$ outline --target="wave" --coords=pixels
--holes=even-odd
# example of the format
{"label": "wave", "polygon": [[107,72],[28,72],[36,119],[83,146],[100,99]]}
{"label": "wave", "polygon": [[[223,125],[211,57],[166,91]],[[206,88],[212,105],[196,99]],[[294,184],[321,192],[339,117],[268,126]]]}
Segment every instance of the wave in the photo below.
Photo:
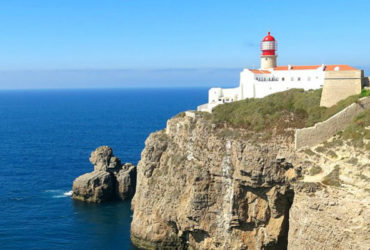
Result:
{"label": "wave", "polygon": [[73,192],[71,189],[70,191],[62,193],[66,196],[72,196]]}
{"label": "wave", "polygon": [[53,197],[51,198],[59,198],[70,197],[72,195],[73,191],[71,190],[67,191],[58,189],[54,190],[46,190],[43,192],[55,194],[51,196]]}

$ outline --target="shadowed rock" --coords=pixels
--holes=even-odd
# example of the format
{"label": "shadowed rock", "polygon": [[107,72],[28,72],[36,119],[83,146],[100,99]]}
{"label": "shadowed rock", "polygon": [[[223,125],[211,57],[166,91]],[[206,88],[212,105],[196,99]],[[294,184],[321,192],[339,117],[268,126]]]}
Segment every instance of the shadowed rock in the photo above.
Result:
{"label": "shadowed rock", "polygon": [[125,200],[129,199],[133,197],[135,193],[136,179],[136,167],[133,165],[129,163],[125,163],[122,168],[116,175],[116,181],[117,179],[116,187],[116,191],[118,196],[120,200]]}

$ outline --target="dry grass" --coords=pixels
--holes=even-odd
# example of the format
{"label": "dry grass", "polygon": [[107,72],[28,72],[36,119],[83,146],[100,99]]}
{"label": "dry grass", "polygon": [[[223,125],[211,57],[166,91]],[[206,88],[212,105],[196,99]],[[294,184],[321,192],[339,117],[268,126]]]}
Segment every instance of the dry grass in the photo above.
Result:
{"label": "dry grass", "polygon": [[353,146],[358,147],[363,147],[367,150],[370,151],[370,143],[365,144],[363,139],[368,140],[370,140],[370,129],[368,129],[370,126],[370,110],[366,110],[355,117],[351,124],[339,135],[345,140],[349,140]]}
{"label": "dry grass", "polygon": [[287,91],[276,93],[263,98],[258,98],[246,99],[241,101],[220,105],[215,108],[209,118],[216,123],[220,123],[225,122],[235,127],[246,128],[258,132],[264,132],[273,130],[279,134],[285,132],[287,128],[301,128],[314,125],[317,122],[325,120],[359,99],[360,95],[351,96],[330,108],[320,107],[321,89],[317,90],[305,91],[301,89],[292,89]]}

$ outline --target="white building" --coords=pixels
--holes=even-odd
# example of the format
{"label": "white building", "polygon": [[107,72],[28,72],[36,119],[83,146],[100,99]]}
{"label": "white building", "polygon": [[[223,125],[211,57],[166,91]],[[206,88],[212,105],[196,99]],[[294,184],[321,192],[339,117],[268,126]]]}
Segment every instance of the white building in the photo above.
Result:
{"label": "white building", "polygon": [[[276,54],[277,46],[275,38],[269,34],[261,41],[261,65],[260,69],[243,69],[240,75],[240,86],[235,88],[230,88],[226,89],[220,88],[210,88],[208,95],[208,103],[198,106],[197,110],[202,111],[211,112],[214,107],[220,104],[242,100],[246,98],[261,98],[274,93],[284,91],[293,88],[300,88],[306,90],[322,88],[327,79],[326,72],[331,71],[359,71],[354,68],[347,65],[324,65],[302,66],[277,66]],[[359,77],[361,86],[361,78],[363,75]]]}

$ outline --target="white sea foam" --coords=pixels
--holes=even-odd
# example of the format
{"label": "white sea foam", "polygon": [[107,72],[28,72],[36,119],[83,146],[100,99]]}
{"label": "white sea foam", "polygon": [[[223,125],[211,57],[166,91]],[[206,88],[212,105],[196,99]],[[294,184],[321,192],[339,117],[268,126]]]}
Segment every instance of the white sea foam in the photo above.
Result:
{"label": "white sea foam", "polygon": [[71,196],[73,192],[71,189],[70,191],[66,192],[64,192],[64,195],[67,196]]}
{"label": "white sea foam", "polygon": [[71,196],[73,192],[72,190],[68,191],[58,190],[47,190],[44,192],[52,193],[56,194],[51,197],[55,198],[62,198]]}

